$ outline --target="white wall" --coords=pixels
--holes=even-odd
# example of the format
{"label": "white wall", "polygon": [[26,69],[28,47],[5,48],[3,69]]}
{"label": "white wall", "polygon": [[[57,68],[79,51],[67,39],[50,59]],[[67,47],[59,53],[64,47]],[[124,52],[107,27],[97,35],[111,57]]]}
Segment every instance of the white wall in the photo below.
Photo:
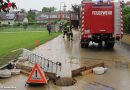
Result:
{"label": "white wall", "polygon": [[[1,24],[7,25],[13,25],[14,24],[14,20],[2,20],[1,22],[0,20]],[[9,23],[10,23],[11,24],[9,24]]]}

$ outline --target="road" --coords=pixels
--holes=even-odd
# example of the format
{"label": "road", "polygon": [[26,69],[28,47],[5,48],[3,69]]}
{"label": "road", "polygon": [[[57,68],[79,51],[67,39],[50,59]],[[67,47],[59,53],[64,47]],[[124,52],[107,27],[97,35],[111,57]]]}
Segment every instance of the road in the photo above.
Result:
{"label": "road", "polygon": [[[65,39],[60,36],[51,41],[36,48],[32,51],[40,55],[48,58],[54,61],[58,61],[62,62],[62,69],[61,76],[64,77],[71,77],[71,70],[75,69],[82,66],[87,66],[96,63],[100,62],[104,62],[106,67],[108,67],[108,71],[105,74],[101,75],[95,75],[93,74],[75,77],[75,78],[77,81],[77,82],[74,86],[68,87],[58,87],[54,85],[53,85],[50,81],[48,85],[41,87],[34,88],[29,88],[24,86],[27,79],[27,77],[23,75],[15,76],[11,78],[7,79],[1,79],[0,82],[0,86],[14,86],[18,89],[15,90],[75,90],[73,89],[78,90],[130,90],[130,65],[130,56],[129,51],[130,53],[130,47],[126,45],[121,43],[117,43],[113,49],[109,49],[101,48],[103,49],[94,48],[90,48],[82,49],[80,46],[79,32],[78,31],[74,31],[74,40],[72,41],[68,41],[65,37]],[[0,89],[0,90],[4,90],[2,89]]]}

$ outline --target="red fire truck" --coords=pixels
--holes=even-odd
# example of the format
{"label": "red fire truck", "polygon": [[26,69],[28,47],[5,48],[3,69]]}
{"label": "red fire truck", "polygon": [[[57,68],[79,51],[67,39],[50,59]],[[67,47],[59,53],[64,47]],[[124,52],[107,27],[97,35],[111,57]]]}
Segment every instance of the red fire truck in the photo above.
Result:
{"label": "red fire truck", "polygon": [[[81,47],[84,48],[93,45],[96,43],[97,46],[100,47],[104,46],[105,47],[113,48],[114,44],[115,44],[115,40],[120,40],[122,38],[123,34],[123,26],[122,7],[122,3],[121,1],[115,2],[110,1],[112,0],[98,0],[96,3],[96,0],[94,2],[92,1],[84,1],[86,0],[82,1],[81,16],[81,21],[82,25],[81,32]],[[90,44],[91,42],[91,45]]]}

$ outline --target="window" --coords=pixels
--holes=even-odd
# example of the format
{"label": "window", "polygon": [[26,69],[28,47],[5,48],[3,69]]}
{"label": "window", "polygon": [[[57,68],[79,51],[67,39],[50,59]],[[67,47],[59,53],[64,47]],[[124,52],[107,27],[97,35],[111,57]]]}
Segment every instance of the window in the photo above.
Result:
{"label": "window", "polygon": [[92,1],[94,6],[111,6],[112,4],[112,0],[94,0]]}

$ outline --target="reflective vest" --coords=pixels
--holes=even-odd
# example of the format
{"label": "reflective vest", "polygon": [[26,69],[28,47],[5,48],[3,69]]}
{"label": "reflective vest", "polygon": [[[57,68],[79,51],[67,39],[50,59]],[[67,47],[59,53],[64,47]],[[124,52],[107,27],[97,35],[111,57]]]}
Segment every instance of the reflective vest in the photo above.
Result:
{"label": "reflective vest", "polygon": [[67,25],[67,29],[68,33],[72,33],[72,29],[70,25]]}

